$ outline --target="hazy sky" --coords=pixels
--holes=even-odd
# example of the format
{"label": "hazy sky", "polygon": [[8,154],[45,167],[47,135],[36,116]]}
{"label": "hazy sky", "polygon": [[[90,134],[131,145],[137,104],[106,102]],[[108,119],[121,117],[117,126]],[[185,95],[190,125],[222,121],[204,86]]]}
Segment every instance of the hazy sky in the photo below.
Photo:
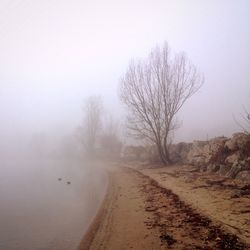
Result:
{"label": "hazy sky", "polygon": [[173,51],[185,51],[189,57],[205,75],[206,81],[202,88],[185,106],[178,118],[183,121],[183,125],[176,135],[177,140],[205,139],[212,136],[227,135],[239,130],[233,119],[242,109],[242,104],[250,108],[250,0],[234,0],[192,0],[175,1],[165,0],[109,0],[103,1],[67,0],[0,0],[0,113],[1,135],[14,131],[20,132],[64,129],[68,130],[77,127],[81,120],[81,108],[83,99],[92,94],[102,95],[107,109],[115,113],[118,118],[122,113],[117,94],[118,80],[125,71],[130,59],[145,56],[157,44],[161,45],[164,41],[168,42]]}

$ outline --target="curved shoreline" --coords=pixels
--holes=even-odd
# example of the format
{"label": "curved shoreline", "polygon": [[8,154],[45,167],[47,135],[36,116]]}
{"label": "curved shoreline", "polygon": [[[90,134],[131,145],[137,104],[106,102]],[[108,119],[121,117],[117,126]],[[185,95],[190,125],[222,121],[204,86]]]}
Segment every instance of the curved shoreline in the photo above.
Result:
{"label": "curved shoreline", "polygon": [[[107,249],[111,250],[124,249],[150,250],[159,249],[168,249],[173,244],[174,249],[193,249],[205,247],[212,249],[237,249],[239,250],[248,249],[248,244],[237,236],[224,229],[223,224],[217,224],[217,222],[204,215],[182,200],[168,188],[163,186],[154,178],[142,172],[127,166],[107,167],[108,179],[107,191],[99,210],[79,245],[78,250],[97,249]],[[159,171],[163,171],[162,167]]]}
{"label": "curved shoreline", "polygon": [[108,181],[106,189],[106,193],[104,196],[103,200],[100,205],[98,209],[96,214],[87,229],[78,247],[77,246],[77,250],[88,250],[90,247],[100,226],[102,220],[103,220],[105,213],[107,209],[107,205],[112,195],[111,189],[112,183],[112,177],[110,172],[106,170],[107,172],[108,178],[107,182]]}

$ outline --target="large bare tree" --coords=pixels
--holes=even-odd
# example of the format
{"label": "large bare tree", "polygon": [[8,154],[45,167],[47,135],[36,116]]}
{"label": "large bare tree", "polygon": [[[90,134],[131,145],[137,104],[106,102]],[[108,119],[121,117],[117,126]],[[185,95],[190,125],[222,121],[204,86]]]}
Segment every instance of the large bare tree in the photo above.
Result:
{"label": "large bare tree", "polygon": [[178,126],[176,115],[183,105],[201,86],[204,80],[203,76],[198,72],[196,67],[188,60],[184,53],[176,54],[172,56],[166,42],[162,48],[158,47],[154,48],[146,59],[142,60],[132,61],[129,66],[125,74],[122,78],[120,84],[120,96],[122,101],[128,109],[128,128],[131,134],[137,138],[141,139],[145,139],[156,145],[161,161],[165,164],[171,163],[169,152],[169,147],[171,140],[171,136]]}

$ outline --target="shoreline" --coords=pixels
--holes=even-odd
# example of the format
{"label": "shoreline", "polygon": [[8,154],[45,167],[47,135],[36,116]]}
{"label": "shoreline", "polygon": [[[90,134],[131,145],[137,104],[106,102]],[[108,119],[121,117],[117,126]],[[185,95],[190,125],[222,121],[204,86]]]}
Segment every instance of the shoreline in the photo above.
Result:
{"label": "shoreline", "polygon": [[108,177],[106,191],[102,201],[97,210],[97,212],[96,214],[91,221],[79,244],[76,250],[88,250],[91,245],[92,241],[93,241],[98,230],[100,226],[100,224],[103,219],[105,215],[106,210],[108,201],[112,195],[112,189],[111,191],[112,183],[112,178],[111,173],[107,170],[105,170],[107,174]]}
{"label": "shoreline", "polygon": [[111,250],[124,249],[146,249],[150,250],[157,249],[197,249],[194,247],[208,247],[208,249],[220,249],[228,244],[233,247],[227,249],[247,249],[248,245],[245,245],[237,236],[237,234],[231,234],[204,214],[199,212],[180,198],[168,188],[162,186],[160,182],[133,167],[122,164],[122,166],[118,165],[119,166],[106,168],[108,176],[108,181],[107,190],[102,203],[97,213],[79,244],[78,250],[84,250],[107,249]]}

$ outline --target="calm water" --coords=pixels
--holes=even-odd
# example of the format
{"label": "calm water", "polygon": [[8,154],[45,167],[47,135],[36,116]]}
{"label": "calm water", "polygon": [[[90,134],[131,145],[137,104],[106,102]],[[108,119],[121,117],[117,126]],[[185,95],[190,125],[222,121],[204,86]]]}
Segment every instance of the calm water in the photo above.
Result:
{"label": "calm water", "polygon": [[[106,189],[107,181],[106,175],[101,171],[88,166],[83,160],[70,159],[44,160],[34,159],[4,160],[1,161],[0,170],[0,250],[16,250],[55,249],[68,250],[76,248],[103,198]],[[61,182],[57,178],[62,178]],[[67,184],[68,180],[72,184]]]}

